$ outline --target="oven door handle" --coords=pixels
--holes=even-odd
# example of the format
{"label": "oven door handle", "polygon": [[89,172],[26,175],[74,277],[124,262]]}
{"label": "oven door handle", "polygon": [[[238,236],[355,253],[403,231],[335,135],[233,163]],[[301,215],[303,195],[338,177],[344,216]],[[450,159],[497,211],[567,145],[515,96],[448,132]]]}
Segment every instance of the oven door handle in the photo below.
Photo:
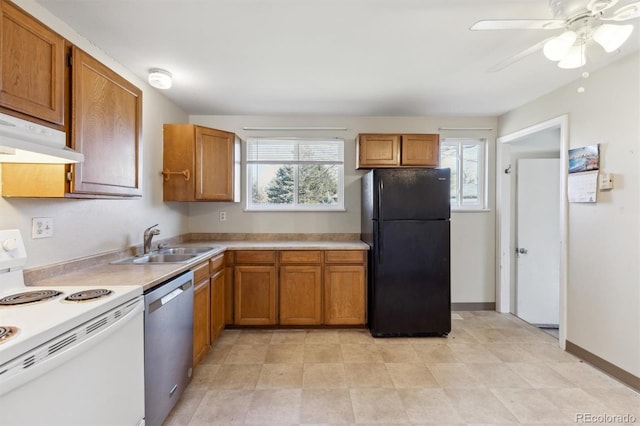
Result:
{"label": "oven door handle", "polygon": [[[55,338],[48,342],[33,349],[2,366],[0,370],[0,396],[32,380],[41,376],[63,364],[87,350],[99,344],[120,330],[144,312],[144,302],[142,296],[118,308],[115,308],[104,314]],[[125,315],[121,316],[113,314],[120,309],[128,309]],[[108,324],[109,319],[114,322]],[[106,323],[106,328],[102,325]]]}

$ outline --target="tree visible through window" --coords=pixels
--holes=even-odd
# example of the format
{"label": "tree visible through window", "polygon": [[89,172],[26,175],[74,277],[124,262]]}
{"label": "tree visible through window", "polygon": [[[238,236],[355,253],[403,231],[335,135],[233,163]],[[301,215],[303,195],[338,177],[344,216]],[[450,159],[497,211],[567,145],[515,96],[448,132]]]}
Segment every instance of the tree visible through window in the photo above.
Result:
{"label": "tree visible through window", "polygon": [[343,155],[344,142],[340,140],[258,139],[248,139],[247,144],[247,179],[250,190],[247,205],[248,210],[343,210],[343,176],[344,172]]}
{"label": "tree visible through window", "polygon": [[446,138],[441,141],[440,152],[440,166],[451,169],[451,209],[486,209],[485,194],[485,163],[486,139],[460,139]]}

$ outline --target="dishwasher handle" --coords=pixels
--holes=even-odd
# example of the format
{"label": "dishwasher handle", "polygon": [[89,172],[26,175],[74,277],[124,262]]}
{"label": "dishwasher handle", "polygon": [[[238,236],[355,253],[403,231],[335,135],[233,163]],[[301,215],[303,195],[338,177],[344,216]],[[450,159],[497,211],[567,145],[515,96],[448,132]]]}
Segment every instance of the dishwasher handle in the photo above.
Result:
{"label": "dishwasher handle", "polygon": [[177,297],[183,293],[191,287],[193,281],[189,280],[189,281],[185,283],[168,293],[152,302],[149,306],[149,314],[164,306]]}

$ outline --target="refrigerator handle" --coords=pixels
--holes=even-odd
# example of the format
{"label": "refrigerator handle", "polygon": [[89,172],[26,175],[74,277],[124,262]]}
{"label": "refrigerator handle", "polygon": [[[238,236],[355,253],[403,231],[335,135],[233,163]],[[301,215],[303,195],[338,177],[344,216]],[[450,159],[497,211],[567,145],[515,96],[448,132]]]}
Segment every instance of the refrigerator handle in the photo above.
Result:
{"label": "refrigerator handle", "polygon": [[383,264],[383,219],[384,221],[383,212],[383,201],[382,203],[383,196],[383,192],[384,186],[381,178],[378,183],[378,245],[378,260],[379,264]]}

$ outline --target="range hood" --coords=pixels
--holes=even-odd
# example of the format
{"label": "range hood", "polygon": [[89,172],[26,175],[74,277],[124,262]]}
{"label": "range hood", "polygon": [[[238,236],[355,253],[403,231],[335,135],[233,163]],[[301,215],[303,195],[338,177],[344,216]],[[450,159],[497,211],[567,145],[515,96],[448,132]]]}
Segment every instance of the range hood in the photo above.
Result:
{"label": "range hood", "polygon": [[84,155],[66,147],[66,133],[61,131],[37,124],[5,114],[0,113],[0,163],[37,163],[62,164],[82,162],[84,159]]}

